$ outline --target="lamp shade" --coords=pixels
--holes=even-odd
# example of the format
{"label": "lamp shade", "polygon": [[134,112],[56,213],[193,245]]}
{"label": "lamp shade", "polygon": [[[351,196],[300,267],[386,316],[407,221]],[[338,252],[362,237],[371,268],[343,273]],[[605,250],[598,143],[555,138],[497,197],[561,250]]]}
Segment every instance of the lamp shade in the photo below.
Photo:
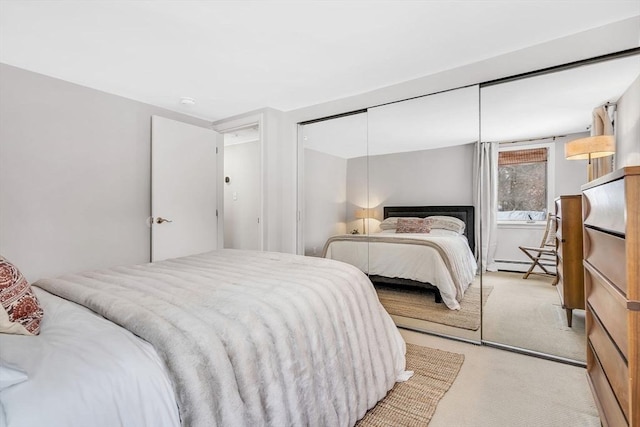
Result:
{"label": "lamp shade", "polygon": [[615,139],[613,135],[602,135],[598,136],[592,136],[571,141],[565,143],[565,158],[571,160],[577,160],[590,159],[608,156],[615,153]]}
{"label": "lamp shade", "polygon": [[361,209],[357,209],[355,212],[355,218],[358,219],[373,218],[374,214],[373,209],[369,209],[363,208]]}

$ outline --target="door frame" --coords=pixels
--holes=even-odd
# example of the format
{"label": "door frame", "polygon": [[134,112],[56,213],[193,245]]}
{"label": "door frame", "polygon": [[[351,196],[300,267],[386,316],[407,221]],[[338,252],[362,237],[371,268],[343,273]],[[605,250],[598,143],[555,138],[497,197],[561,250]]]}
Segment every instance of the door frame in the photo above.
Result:
{"label": "door frame", "polygon": [[[224,178],[224,134],[252,126],[258,126],[260,154],[260,179],[259,186],[260,190],[258,234],[258,247],[260,251],[264,251],[265,235],[265,226],[266,220],[264,207],[265,191],[265,164],[264,127],[264,113],[250,115],[240,118],[230,120],[219,123],[213,126],[213,130],[222,135],[222,142],[221,155],[218,161],[218,166],[222,174],[222,181]],[[224,236],[224,204],[218,204],[222,207],[219,216],[219,223],[223,225],[219,232]],[[224,201],[224,191],[223,189],[220,196]]]}

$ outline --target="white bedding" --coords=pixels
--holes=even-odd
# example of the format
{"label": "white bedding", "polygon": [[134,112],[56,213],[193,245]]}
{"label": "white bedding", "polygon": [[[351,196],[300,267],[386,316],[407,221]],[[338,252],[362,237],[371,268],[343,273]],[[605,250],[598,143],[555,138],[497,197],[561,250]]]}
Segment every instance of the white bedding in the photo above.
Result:
{"label": "white bedding", "polygon": [[[447,307],[453,310],[459,310],[461,300],[476,274],[477,264],[464,236],[454,233],[396,233],[392,231],[363,236],[360,241],[339,240],[330,242],[327,247],[325,257],[341,261],[356,266],[365,273],[393,278],[401,278],[430,283],[438,288]],[[384,241],[390,238],[429,241],[447,248],[451,258],[449,263],[455,264],[458,280],[455,280],[440,252],[432,247],[414,244],[391,243]]]}
{"label": "white bedding", "polygon": [[180,426],[178,411],[172,385],[163,363],[151,345],[133,334],[85,308],[34,287],[34,291],[44,308],[45,316],[42,322],[40,336],[0,334],[0,359],[19,367],[27,373],[28,379],[0,392],[0,424],[11,427],[58,426],[112,426],[135,427],[142,426],[175,427]]}
{"label": "white bedding", "polygon": [[[382,398],[397,380],[406,379],[403,339],[378,300],[370,281],[356,268],[330,260],[275,253],[222,250],[205,254],[138,266],[91,272],[38,282],[38,286],[86,306],[146,339],[153,347],[117,326],[70,303],[75,309],[45,309],[42,333],[36,337],[0,336],[3,355],[27,371],[30,379],[0,393],[9,427],[33,425],[64,426],[162,426],[176,425],[176,400],[184,426],[216,426],[352,425]],[[147,370],[154,380],[141,380],[130,371]],[[88,315],[100,320],[95,326],[85,320]],[[175,401],[167,390],[169,381],[174,387]],[[138,384],[142,381],[152,387],[150,391]],[[32,391],[37,389],[37,399],[30,401]],[[20,364],[26,353],[30,359],[26,364]],[[67,322],[70,311],[76,317]]]}

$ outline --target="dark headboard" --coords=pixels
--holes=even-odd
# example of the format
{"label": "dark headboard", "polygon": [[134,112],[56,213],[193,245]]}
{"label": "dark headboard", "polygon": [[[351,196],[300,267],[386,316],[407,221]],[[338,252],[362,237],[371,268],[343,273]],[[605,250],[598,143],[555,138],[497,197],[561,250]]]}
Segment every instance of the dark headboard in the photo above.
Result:
{"label": "dark headboard", "polygon": [[391,217],[417,217],[421,218],[431,216],[450,216],[455,217],[461,220],[465,223],[465,229],[464,234],[468,241],[472,252],[475,252],[475,231],[474,206],[399,206],[397,207],[384,207],[384,219]]}

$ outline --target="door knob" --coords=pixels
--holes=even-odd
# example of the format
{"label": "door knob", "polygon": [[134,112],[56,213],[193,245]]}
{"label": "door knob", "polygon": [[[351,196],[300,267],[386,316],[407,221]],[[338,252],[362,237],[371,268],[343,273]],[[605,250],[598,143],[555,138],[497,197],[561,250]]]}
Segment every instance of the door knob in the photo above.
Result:
{"label": "door knob", "polygon": [[166,222],[170,223],[173,221],[160,217],[159,216],[156,220],[157,225],[158,224],[161,224]]}

